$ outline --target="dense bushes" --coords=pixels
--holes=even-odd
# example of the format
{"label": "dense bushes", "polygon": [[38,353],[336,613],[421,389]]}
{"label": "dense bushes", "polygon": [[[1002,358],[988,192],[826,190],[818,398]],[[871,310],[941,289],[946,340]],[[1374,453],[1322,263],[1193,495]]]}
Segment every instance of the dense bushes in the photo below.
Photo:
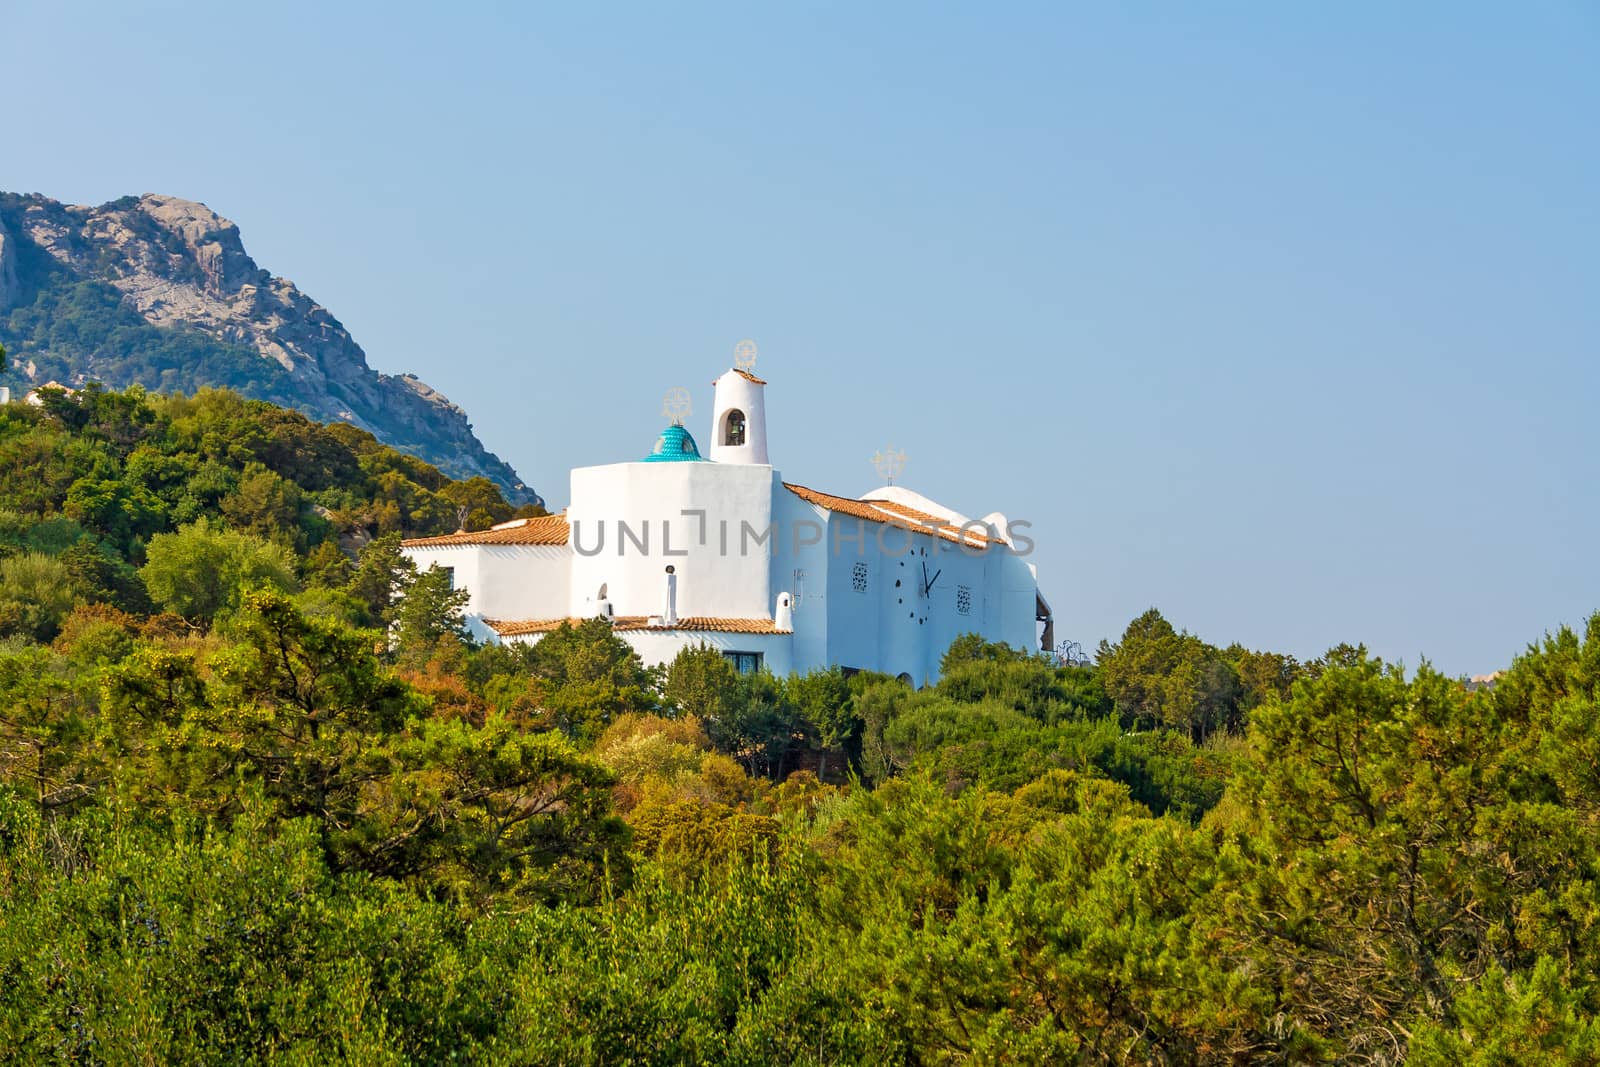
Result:
{"label": "dense bushes", "polygon": [[[1531,1062],[1595,1049],[1600,790],[1584,754],[1595,742],[1600,617],[1583,639],[1563,632],[1518,662],[1495,693],[1475,693],[1425,670],[1412,679],[1366,656],[1339,662],[1255,710],[1247,737],[1195,749],[1183,734],[1123,735],[1109,717],[1037,727],[1078,759],[1009,789],[961,778],[936,743],[874,789],[832,787],[803,772],[780,783],[752,777],[672,705],[614,716],[586,757],[557,728],[447,717],[383,666],[359,631],[297,615],[282,593],[251,593],[225,634],[174,633],[115,614],[76,614],[55,649],[19,646],[0,658],[5,797],[0,803],[0,1044],[25,1060],[93,1057],[108,1047],[170,1061],[252,1058],[506,1062],[991,1060],[1121,1062],[1360,1061]],[[936,691],[899,699],[1020,729],[1014,709],[962,704]],[[1222,784],[1185,809],[1173,782]],[[1170,808],[1162,817],[1134,798],[1142,788]]]}
{"label": "dense bushes", "polygon": [[483,525],[516,515],[485,478],[454,483],[423,462],[378,444],[368,433],[346,425],[321,426],[296,413],[225,392],[204,390],[192,398],[159,396],[135,388],[118,394],[92,385],[72,395],[46,390],[43,408],[15,404],[0,409],[0,551],[34,548],[58,555],[82,539],[131,566],[141,565],[151,538],[206,520],[307,555],[325,542],[362,543],[374,534],[400,532],[418,535],[455,530],[463,507],[472,523]]}
{"label": "dense bushes", "polygon": [[1346,645],[1313,662],[1205,643],[1147,612],[1092,666],[1065,666],[966,636],[946,654],[940,684],[921,690],[872,674],[739,675],[711,648],[650,671],[603,620],[561,628],[531,647],[474,646],[461,627],[460,598],[438,572],[414,573],[397,551],[399,530],[437,531],[457,504],[503,516],[499,499],[378,448],[362,435],[217,393],[186,401],[92,391],[0,417],[0,962],[0,1062],[529,1062],[1527,1063],[1590,1062],[1600,1055],[1600,617],[1527,650],[1492,690],[1475,691],[1425,668],[1411,675]]}

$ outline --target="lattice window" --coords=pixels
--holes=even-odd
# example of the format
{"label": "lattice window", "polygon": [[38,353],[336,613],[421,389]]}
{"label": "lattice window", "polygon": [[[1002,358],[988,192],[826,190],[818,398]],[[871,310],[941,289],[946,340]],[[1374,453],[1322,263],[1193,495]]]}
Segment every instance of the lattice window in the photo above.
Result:
{"label": "lattice window", "polygon": [[863,561],[852,564],[852,590],[858,593],[866,593],[868,589],[868,579],[869,571],[868,564]]}
{"label": "lattice window", "polygon": [[958,584],[956,594],[956,605],[958,613],[962,615],[970,615],[972,604],[972,591],[970,586]]}

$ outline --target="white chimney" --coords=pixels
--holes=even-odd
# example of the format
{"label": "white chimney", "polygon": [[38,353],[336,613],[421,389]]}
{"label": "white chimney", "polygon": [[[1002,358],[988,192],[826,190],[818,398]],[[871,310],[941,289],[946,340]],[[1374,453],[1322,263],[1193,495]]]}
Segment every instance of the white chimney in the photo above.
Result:
{"label": "white chimney", "polygon": [[677,579],[674,566],[670,565],[665,567],[666,579],[666,606],[663,618],[663,626],[675,626],[678,621],[676,600],[677,588]]}
{"label": "white chimney", "polygon": [[774,629],[783,632],[793,632],[793,615],[791,594],[787,592],[782,592],[778,594],[774,616]]}

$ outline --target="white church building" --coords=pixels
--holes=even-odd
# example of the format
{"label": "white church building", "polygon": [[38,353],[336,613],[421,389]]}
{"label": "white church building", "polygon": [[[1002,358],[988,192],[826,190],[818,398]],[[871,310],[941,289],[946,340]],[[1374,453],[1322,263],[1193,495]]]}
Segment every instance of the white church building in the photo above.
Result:
{"label": "white church building", "polygon": [[704,455],[679,420],[664,428],[649,456],[572,470],[569,503],[561,514],[502,523],[487,530],[407,540],[402,549],[420,570],[439,565],[468,593],[467,624],[481,640],[533,643],[565,622],[605,617],[648,665],[671,661],[683,647],[706,643],[724,652],[742,672],[765,668],[779,675],[830,666],[887,673],[921,686],[937,680],[941,657],[954,639],[969,632],[1022,649],[1052,648],[1054,622],[1027,555],[1033,544],[998,511],[976,521],[892,483],[858,497],[839,496],[786,481],[769,460],[763,381],[745,368],[726,372],[716,381],[709,455]]}

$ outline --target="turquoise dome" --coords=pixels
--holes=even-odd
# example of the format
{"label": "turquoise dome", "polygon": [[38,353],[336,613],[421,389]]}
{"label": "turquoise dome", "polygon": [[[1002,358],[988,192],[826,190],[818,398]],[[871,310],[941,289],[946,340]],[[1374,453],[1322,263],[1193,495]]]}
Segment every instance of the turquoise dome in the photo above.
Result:
{"label": "turquoise dome", "polygon": [[693,438],[683,426],[675,423],[664,429],[658,439],[651,455],[644,458],[644,462],[682,462],[703,460]]}

